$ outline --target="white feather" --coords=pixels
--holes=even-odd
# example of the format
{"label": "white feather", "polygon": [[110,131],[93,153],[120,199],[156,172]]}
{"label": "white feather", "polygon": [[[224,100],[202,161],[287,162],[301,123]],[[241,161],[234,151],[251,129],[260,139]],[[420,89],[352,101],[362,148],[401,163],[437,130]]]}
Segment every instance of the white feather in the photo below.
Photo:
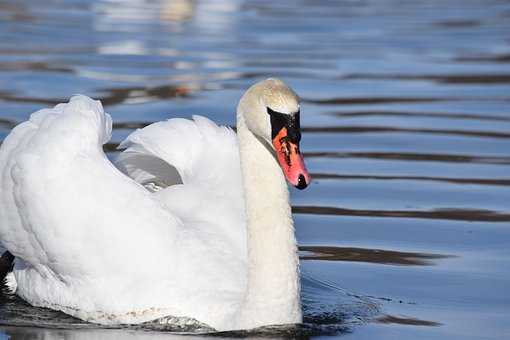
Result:
{"label": "white feather", "polygon": [[[232,197],[236,197],[236,204],[243,204],[236,141],[233,132],[197,116],[194,121],[174,120],[155,124],[133,133],[123,144],[131,152],[145,151],[145,156],[154,156],[178,168],[185,185],[170,186],[154,194],[116,169],[104,155],[101,145],[109,140],[111,129],[111,117],[104,113],[100,103],[83,96],[75,96],[69,103],[34,113],[29,120],[13,130],[0,149],[0,163],[2,203],[0,229],[1,242],[18,258],[14,273],[18,284],[17,293],[33,305],[55,308],[82,319],[104,324],[141,322],[165,316],[190,316],[218,329],[228,328],[246,284],[246,250],[241,239],[245,237],[245,220],[241,208],[229,209]],[[211,159],[220,159],[214,166],[208,166]],[[148,161],[148,172],[154,164]],[[213,204],[205,204],[214,197]],[[142,162],[137,168],[144,170]]]}

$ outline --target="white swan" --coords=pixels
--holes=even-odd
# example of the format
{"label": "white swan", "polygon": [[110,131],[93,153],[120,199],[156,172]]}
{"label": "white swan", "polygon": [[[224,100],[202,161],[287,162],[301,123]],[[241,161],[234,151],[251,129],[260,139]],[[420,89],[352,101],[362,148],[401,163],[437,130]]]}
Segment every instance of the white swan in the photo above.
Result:
{"label": "white swan", "polygon": [[193,318],[218,330],[248,329],[264,325],[298,323],[302,321],[296,244],[285,177],[292,184],[302,189],[309,184],[310,179],[299,151],[299,105],[297,95],[280,80],[268,79],[252,86],[242,97],[237,109],[237,135],[228,128],[218,126],[206,118],[195,116],[194,120],[170,119],[133,132],[121,145],[126,148],[117,161],[117,167],[108,160],[101,147],[111,136],[111,119],[99,102],[83,96],[75,96],[67,103],[33,113],[29,120],[15,127],[0,147],[0,241],[17,258],[14,273],[17,283],[17,294],[33,305],[56,309],[84,320],[102,324],[139,323],[167,316]]}

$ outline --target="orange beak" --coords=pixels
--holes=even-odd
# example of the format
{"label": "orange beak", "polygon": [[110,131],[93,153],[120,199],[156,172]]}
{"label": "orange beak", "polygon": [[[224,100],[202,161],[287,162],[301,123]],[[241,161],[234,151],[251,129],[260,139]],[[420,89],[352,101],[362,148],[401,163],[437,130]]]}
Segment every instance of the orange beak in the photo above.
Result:
{"label": "orange beak", "polygon": [[311,178],[305,166],[303,157],[299,149],[299,142],[293,142],[289,137],[287,127],[282,127],[281,129],[272,140],[272,143],[275,149],[278,161],[288,182],[300,190],[304,189],[309,185]]}

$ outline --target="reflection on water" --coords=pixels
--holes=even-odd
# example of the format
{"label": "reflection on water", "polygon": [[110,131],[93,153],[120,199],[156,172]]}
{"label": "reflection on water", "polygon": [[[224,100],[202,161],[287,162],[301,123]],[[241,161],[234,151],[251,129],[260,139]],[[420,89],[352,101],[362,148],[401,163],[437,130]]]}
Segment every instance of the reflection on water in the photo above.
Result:
{"label": "reflection on water", "polygon": [[345,153],[339,152],[310,152],[304,154],[309,158],[315,157],[319,158],[362,158],[385,159],[392,160],[415,161],[434,161],[438,162],[473,163],[501,164],[506,165],[510,164],[510,157],[499,157],[472,155],[433,154],[419,153],[404,153],[382,152],[349,152]]}
{"label": "reflection on water", "polygon": [[394,74],[386,75],[353,74],[342,77],[344,79],[361,79],[378,80],[393,80],[432,81],[440,83],[453,84],[485,84],[510,83],[510,74],[495,74],[491,75],[483,74],[474,75],[472,74],[450,75],[412,75]]}
{"label": "reflection on water", "polygon": [[441,324],[442,323],[432,321],[422,320],[414,318],[399,317],[390,315],[384,315],[384,316],[377,318],[376,321],[380,323],[389,324],[393,323],[394,324],[408,325],[421,326],[440,326]]}
{"label": "reflection on water", "polygon": [[348,247],[314,246],[300,246],[299,250],[305,253],[300,256],[300,260],[314,260],[337,261],[365,262],[370,263],[393,265],[429,265],[433,264],[432,260],[442,259],[452,257],[448,255],[432,254],[407,252],[393,251],[377,249],[368,249]]}
{"label": "reflection on water", "polygon": [[388,176],[366,175],[349,175],[329,174],[315,173],[311,175],[315,179],[336,179],[340,180],[342,179],[346,180],[350,179],[381,180],[389,180],[400,181],[404,180],[411,181],[430,181],[463,184],[495,185],[510,186],[510,179],[488,179],[466,178],[433,177],[421,176]]}
{"label": "reflection on water", "polygon": [[338,112],[332,113],[339,118],[362,117],[368,117],[373,116],[377,117],[382,116],[390,117],[419,118],[441,118],[450,119],[469,120],[469,119],[477,121],[491,120],[496,121],[510,121],[510,117],[500,116],[493,116],[485,114],[484,115],[466,114],[459,114],[440,112],[409,112],[387,111],[354,111],[352,112]]}
{"label": "reflection on water", "polygon": [[510,222],[510,214],[505,214],[486,210],[456,209],[440,209],[429,211],[414,211],[404,210],[400,211],[394,210],[360,210],[330,207],[308,206],[294,206],[292,211],[297,214],[309,214],[347,216],[387,217],[417,218],[473,221],[502,222]]}
{"label": "reflection on water", "polygon": [[448,130],[444,129],[428,129],[406,128],[380,127],[378,126],[327,126],[323,127],[306,127],[302,129],[304,132],[319,133],[421,133],[449,135],[469,136],[476,137],[503,138],[510,138],[510,133],[499,132],[477,131]]}
{"label": "reflection on water", "polygon": [[[96,98],[102,101],[102,105],[113,105],[121,103],[141,103],[159,99],[166,99],[185,96],[189,93],[189,88],[169,85],[167,86],[159,86],[150,88],[142,87],[123,88],[101,89],[103,95]],[[12,102],[33,103],[49,105],[55,105],[62,102],[66,102],[68,99],[48,98],[25,98],[9,93],[0,93],[0,100],[3,100]]]}
{"label": "reflection on water", "polygon": [[[335,334],[358,339],[428,338],[499,339],[510,333],[508,318],[510,275],[505,269],[510,258],[510,108],[510,2],[502,0],[434,0],[425,2],[390,0],[349,1],[161,0],[72,0],[60,1],[0,0],[0,141],[32,111],[67,100],[72,94],[83,93],[101,100],[115,121],[112,141],[104,147],[111,157],[121,140],[133,130],[163,119],[203,114],[222,124],[234,125],[235,106],[242,92],[253,82],[271,75],[284,78],[302,97],[303,149],[314,183],[306,192],[291,191],[302,264],[305,325],[258,330],[254,333],[220,334],[224,336],[301,336]],[[147,328],[102,329],[51,311],[31,307],[14,297],[4,295],[0,310],[0,323],[11,338],[153,338],[170,336]]]}

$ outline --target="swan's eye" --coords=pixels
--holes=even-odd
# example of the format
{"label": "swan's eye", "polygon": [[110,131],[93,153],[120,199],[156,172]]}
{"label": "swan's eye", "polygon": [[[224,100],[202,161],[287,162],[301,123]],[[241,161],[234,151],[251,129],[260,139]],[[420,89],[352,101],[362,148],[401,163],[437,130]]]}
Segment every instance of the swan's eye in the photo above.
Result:
{"label": "swan's eye", "polygon": [[293,114],[282,113],[275,111],[268,107],[267,108],[267,112],[270,116],[271,128],[271,137],[274,139],[284,127],[287,131],[287,138],[291,141],[297,143],[301,140],[300,123],[300,113],[299,111]]}

